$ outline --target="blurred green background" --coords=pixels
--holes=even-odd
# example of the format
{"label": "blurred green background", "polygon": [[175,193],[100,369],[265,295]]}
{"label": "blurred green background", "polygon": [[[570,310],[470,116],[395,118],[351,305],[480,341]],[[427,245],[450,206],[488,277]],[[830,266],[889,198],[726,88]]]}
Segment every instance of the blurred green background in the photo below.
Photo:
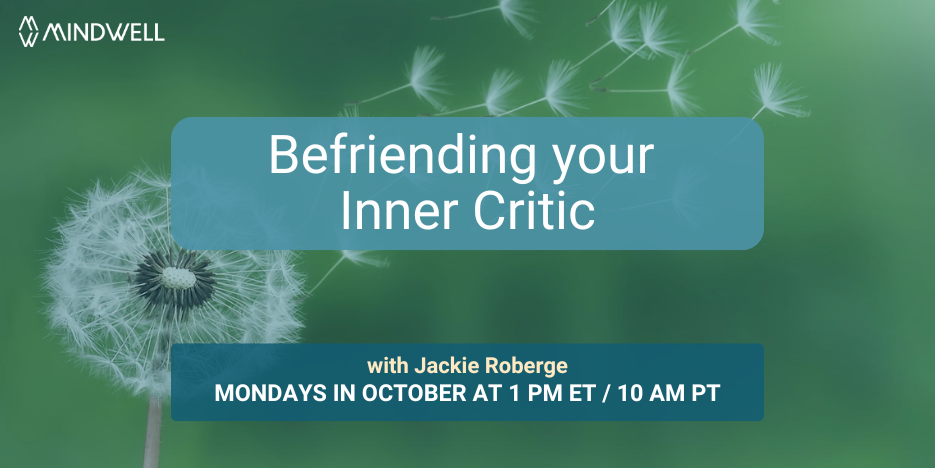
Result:
{"label": "blurred green background", "polygon": [[[803,120],[766,114],[758,119],[766,136],[766,232],[753,250],[733,252],[386,252],[388,270],[343,265],[304,306],[305,342],[756,342],[766,348],[766,418],[760,423],[176,423],[165,413],[161,462],[167,467],[224,466],[714,466],[718,467],[933,466],[933,401],[933,211],[931,131],[935,76],[931,0],[789,0],[762,6],[780,25],[781,47],[772,47],[736,31],[691,59],[693,91],[708,116],[751,116],[759,107],[752,97],[754,67],[767,61],[784,63],[784,77],[803,87],[812,116]],[[335,116],[344,102],[366,98],[405,83],[404,67],[419,44],[441,49],[452,109],[481,102],[481,87],[496,67],[512,68],[525,79],[517,103],[540,97],[539,85],[551,59],[579,60],[607,40],[602,24],[586,28],[583,23],[606,6],[605,0],[535,1],[536,38],[526,41],[494,12],[442,23],[427,19],[493,5],[495,0],[195,2],[5,2],[0,5],[0,131],[2,210],[0,291],[0,466],[77,467],[135,466],[141,461],[147,402],[87,372],[67,357],[59,338],[49,333],[40,278],[56,219],[64,215],[67,201],[99,179],[117,180],[144,164],[168,171],[170,132],[177,121],[190,116]],[[158,22],[164,43],[42,43],[23,49],[15,32],[24,14],[39,22]],[[610,47],[585,64],[580,81],[587,116],[670,116],[665,95],[603,95],[586,91],[587,83],[623,58]],[[671,22],[688,50],[732,25],[730,0],[668,1]],[[664,87],[671,60],[633,61],[605,83],[621,87]],[[361,107],[362,116],[411,116],[432,110],[407,90]],[[304,252],[302,269],[316,282],[339,256],[336,252]],[[544,104],[522,115],[551,115]]]}

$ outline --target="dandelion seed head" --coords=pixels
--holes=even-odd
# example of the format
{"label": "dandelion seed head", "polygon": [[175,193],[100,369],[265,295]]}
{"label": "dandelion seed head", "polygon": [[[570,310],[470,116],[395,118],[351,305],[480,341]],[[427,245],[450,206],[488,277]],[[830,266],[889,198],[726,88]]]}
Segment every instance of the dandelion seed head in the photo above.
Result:
{"label": "dandelion seed head", "polygon": [[571,108],[581,108],[582,106],[578,103],[579,99],[571,83],[579,69],[567,61],[559,60],[551,62],[548,72],[545,87],[545,99],[555,113],[566,117],[571,116]]}
{"label": "dandelion seed head", "polygon": [[626,2],[612,4],[609,9],[608,14],[610,38],[619,49],[628,52],[632,52],[638,48],[640,44],[640,38],[635,23],[636,15],[636,7]]}
{"label": "dandelion seed head", "polygon": [[673,57],[677,57],[677,52],[672,48],[675,43],[674,34],[671,29],[664,24],[665,15],[667,8],[654,3],[643,6],[639,13],[642,38],[646,48],[650,50],[651,55],[665,55]]}
{"label": "dandelion seed head", "polygon": [[771,24],[765,14],[757,8],[759,4],[760,0],[738,0],[735,11],[737,23],[749,36],[757,38],[771,45],[779,45],[779,42],[766,32],[765,29],[777,27],[775,24]]}
{"label": "dandelion seed head", "polygon": [[525,0],[499,0],[499,7],[505,21],[515,28],[522,36],[528,39],[532,39],[533,34],[529,24],[536,21],[532,16],[532,11]]}
{"label": "dandelion seed head", "polygon": [[175,244],[171,234],[171,190],[169,180],[150,172],[140,172],[112,189],[97,184],[68,208],[68,216],[57,227],[58,240],[46,267],[44,282],[51,299],[48,310],[52,328],[62,334],[71,353],[114,383],[137,394],[144,393],[166,398],[170,392],[169,347],[175,343],[247,343],[293,341],[301,327],[296,314],[303,287],[302,276],[295,271],[293,253],[285,251],[188,251]]}
{"label": "dandelion seed head", "polygon": [[429,46],[423,46],[416,49],[412,64],[407,70],[410,85],[419,98],[423,99],[438,110],[444,110],[445,106],[440,100],[441,95],[445,94],[437,67],[444,58],[444,54]]}
{"label": "dandelion seed head", "polygon": [[687,55],[676,60],[671,71],[668,83],[666,88],[674,114],[677,116],[688,116],[696,113],[701,110],[699,106],[693,102],[692,98],[687,93],[688,88],[687,79],[694,71],[685,72],[685,66],[687,62]]}
{"label": "dandelion seed head", "polygon": [[757,88],[756,93],[757,98],[764,108],[769,110],[776,114],[781,116],[785,114],[800,117],[807,117],[810,113],[802,109],[796,103],[803,100],[806,96],[800,93],[800,88],[794,88],[790,82],[780,82],[780,76],[782,68],[781,64],[766,63],[757,68],[754,73],[755,84]]}
{"label": "dandelion seed head", "polygon": [[507,96],[521,84],[522,80],[511,71],[500,69],[496,69],[493,75],[489,86],[485,92],[485,105],[490,115],[500,115],[508,110]]}

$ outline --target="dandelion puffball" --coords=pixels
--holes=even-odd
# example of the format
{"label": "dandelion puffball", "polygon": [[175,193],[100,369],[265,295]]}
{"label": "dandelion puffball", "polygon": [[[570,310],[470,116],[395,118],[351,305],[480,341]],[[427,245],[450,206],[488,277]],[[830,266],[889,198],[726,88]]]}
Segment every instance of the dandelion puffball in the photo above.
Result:
{"label": "dandelion puffball", "polygon": [[778,115],[790,115],[798,117],[807,117],[810,113],[802,109],[796,103],[803,100],[806,96],[800,93],[800,88],[794,88],[790,82],[780,82],[780,76],[782,68],[781,64],[766,63],[755,69],[754,76],[756,87],[756,97],[762,106],[752,118],[754,119],[765,110],[769,110]]}
{"label": "dandelion puffball", "polygon": [[68,208],[68,215],[56,229],[59,237],[49,259],[44,280],[52,301],[48,310],[53,329],[62,333],[70,351],[100,374],[136,394],[147,393],[153,398],[167,398],[170,392],[169,348],[175,343],[248,343],[294,341],[301,326],[296,314],[303,292],[303,279],[294,267],[294,255],[287,251],[188,251],[176,245],[171,235],[171,186],[167,179],[142,171],[114,188],[105,188],[99,183]]}

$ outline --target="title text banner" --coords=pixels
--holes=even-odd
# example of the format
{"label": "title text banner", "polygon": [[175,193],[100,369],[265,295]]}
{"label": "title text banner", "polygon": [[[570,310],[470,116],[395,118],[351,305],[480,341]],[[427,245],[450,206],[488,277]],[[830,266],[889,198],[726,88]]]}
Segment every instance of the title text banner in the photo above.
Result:
{"label": "title text banner", "polygon": [[177,123],[172,135],[172,232],[179,245],[191,249],[339,249],[354,250],[457,249],[735,250],[752,248],[762,237],[764,222],[764,137],[756,122],[742,118],[321,118],[189,118]]}

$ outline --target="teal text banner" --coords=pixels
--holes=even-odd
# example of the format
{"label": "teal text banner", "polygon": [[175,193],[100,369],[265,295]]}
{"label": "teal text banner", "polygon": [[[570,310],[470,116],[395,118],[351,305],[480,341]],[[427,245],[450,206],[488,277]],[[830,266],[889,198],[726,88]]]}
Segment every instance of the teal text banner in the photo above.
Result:
{"label": "teal text banner", "polygon": [[759,344],[175,344],[172,348],[172,418],[178,421],[761,421],[764,416],[764,347]]}

